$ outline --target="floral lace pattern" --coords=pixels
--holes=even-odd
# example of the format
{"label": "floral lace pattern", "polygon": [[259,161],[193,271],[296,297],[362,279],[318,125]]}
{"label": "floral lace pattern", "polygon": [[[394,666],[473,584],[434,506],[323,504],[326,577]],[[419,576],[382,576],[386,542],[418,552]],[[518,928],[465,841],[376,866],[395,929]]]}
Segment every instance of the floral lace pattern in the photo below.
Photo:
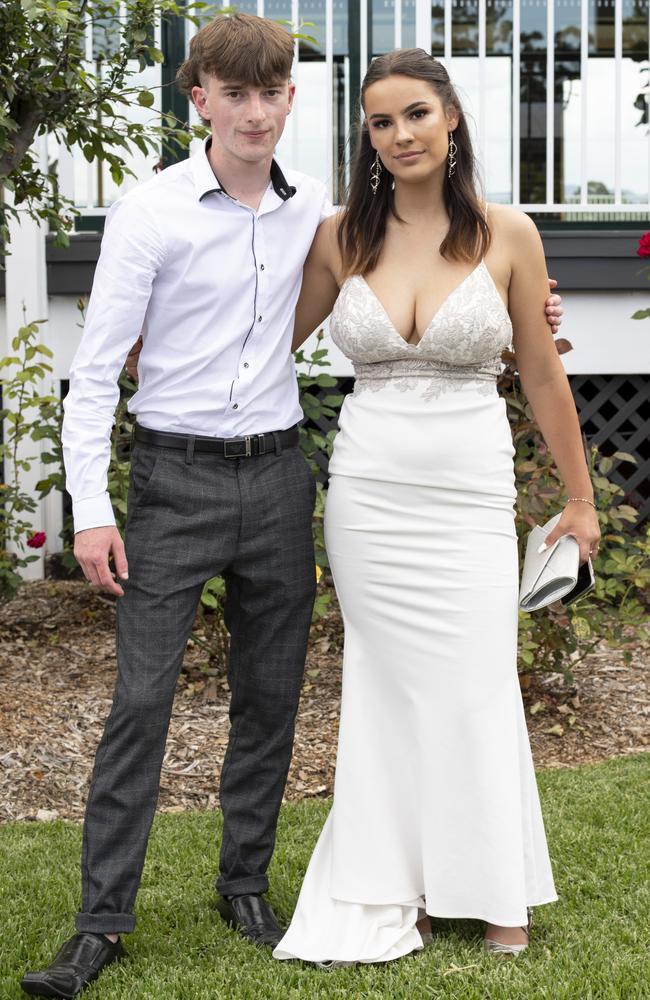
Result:
{"label": "floral lace pattern", "polygon": [[333,341],[353,363],[355,370],[355,394],[364,390],[379,391],[390,382],[401,391],[421,390],[424,400],[435,399],[444,392],[460,388],[471,383],[482,393],[492,393],[500,370],[501,353],[511,342],[512,328],[507,311],[485,264],[481,262],[445,299],[417,344],[408,343],[396,330],[380,301],[362,276],[355,275],[345,280],[333,310],[330,328]]}
{"label": "floral lace pattern", "polygon": [[491,370],[469,366],[462,368],[453,366],[445,367],[425,359],[413,358],[401,360],[374,363],[367,365],[355,364],[355,379],[353,395],[365,390],[379,391],[390,382],[394,387],[403,392],[421,389],[423,400],[428,401],[438,398],[444,392],[471,384],[480,394],[487,395],[493,394],[500,367]]}

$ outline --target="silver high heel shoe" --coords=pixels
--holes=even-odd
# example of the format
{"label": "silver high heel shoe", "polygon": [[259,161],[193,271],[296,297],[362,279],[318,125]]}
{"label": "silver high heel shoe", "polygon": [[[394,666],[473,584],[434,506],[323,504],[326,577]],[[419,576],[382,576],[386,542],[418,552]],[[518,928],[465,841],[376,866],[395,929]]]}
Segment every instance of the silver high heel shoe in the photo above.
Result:
{"label": "silver high heel shoe", "polygon": [[[485,937],[484,942],[485,950],[496,955],[511,956],[516,957],[522,953],[528,946],[528,942],[521,944],[505,944]],[[529,938],[532,926],[533,918],[533,911],[531,907],[527,907],[527,925],[521,928]]]}

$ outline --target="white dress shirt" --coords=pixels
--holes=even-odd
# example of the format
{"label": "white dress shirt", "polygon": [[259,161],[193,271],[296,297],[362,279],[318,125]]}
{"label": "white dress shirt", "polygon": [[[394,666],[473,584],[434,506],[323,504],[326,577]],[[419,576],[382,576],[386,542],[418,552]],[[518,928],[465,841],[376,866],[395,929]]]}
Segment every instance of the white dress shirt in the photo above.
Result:
{"label": "white dress shirt", "polygon": [[141,332],[144,344],[139,359],[139,387],[128,406],[141,425],[157,430],[232,438],[288,428],[302,418],[290,345],[303,265],[319,223],[333,211],[322,182],[272,164],[271,180],[257,211],[231,198],[220,185],[208,160],[207,143],[196,155],[170,167],[119,199],[108,213],[82,340],[72,364],[70,392],[64,402],[63,447],[68,491],[72,495],[75,531],[115,524],[107,488],[111,428],[119,393],[117,381],[128,351]]}

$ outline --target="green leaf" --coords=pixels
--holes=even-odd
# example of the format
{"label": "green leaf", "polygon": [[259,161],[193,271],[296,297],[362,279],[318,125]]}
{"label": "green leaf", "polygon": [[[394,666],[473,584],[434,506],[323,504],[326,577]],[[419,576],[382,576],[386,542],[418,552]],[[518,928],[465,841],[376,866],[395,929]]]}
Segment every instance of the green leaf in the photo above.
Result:
{"label": "green leaf", "polygon": [[642,320],[640,319],[650,318],[650,308],[639,310],[632,314],[632,318],[636,320]]}
{"label": "green leaf", "polygon": [[143,90],[138,93],[137,99],[140,106],[149,108],[153,106],[155,99],[154,95],[151,91],[147,90]]}
{"label": "green leaf", "polygon": [[112,178],[114,182],[118,186],[122,184],[124,178],[124,174],[122,169],[118,163],[112,163],[110,169],[110,173]]}
{"label": "green leaf", "polygon": [[131,137],[131,140],[146,157],[149,153],[149,149],[144,139],[139,135],[135,135]]}

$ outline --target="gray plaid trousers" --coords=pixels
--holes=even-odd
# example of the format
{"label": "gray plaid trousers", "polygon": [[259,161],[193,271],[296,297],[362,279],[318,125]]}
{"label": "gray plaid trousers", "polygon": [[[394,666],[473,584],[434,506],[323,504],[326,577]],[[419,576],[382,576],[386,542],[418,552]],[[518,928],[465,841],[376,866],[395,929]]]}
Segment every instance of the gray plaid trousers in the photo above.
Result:
{"label": "gray plaid trousers", "polygon": [[221,775],[220,795],[224,824],[217,889],[226,896],[267,890],[266,871],[274,848],[276,824],[289,766],[315,588],[315,571],[311,527],[316,482],[297,447],[266,455],[233,460],[197,450],[189,462],[184,451],[136,442],[133,451],[126,544],[129,572],[117,613],[117,679],[113,703],[96,756],[85,815],[82,857],[82,910],[75,921],[78,931],[116,933],[134,930],[133,910],[158,794],[161,766],[178,674],[204,582],[221,573],[226,581],[226,622],[231,634],[229,669],[231,731]]}

